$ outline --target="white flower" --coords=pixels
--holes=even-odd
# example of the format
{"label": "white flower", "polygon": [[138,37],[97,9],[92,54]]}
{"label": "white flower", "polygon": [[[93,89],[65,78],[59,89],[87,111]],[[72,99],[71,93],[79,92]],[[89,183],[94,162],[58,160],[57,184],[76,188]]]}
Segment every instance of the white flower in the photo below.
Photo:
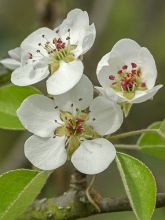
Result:
{"label": "white flower", "polygon": [[119,106],[113,102],[111,102],[104,97],[98,97],[93,100],[93,85],[87,77],[84,74],[78,84],[67,93],[57,96],[53,99],[40,95],[33,95],[24,100],[17,112],[18,117],[26,129],[35,134],[25,142],[25,155],[31,162],[35,166],[43,170],[52,170],[57,168],[64,164],[69,157],[73,164],[80,172],[88,174],[95,174],[101,172],[107,168],[114,159],[116,154],[116,151],[112,143],[102,137],[102,135],[110,134],[116,131],[121,126],[123,119],[123,115]]}
{"label": "white flower", "polygon": [[9,69],[13,70],[17,68],[21,65],[21,52],[19,47],[18,47],[14,49],[9,51],[8,53],[10,57],[11,58],[6,58],[2,60],[0,60],[1,65],[2,64]]}
{"label": "white flower", "polygon": [[[82,62],[79,58],[91,48],[94,42],[96,34],[95,28],[94,24],[89,25],[89,18],[87,12],[83,11],[79,9],[74,9],[68,13],[67,18],[63,21],[61,25],[53,30],[44,27],[37,30],[28,36],[22,43],[20,47],[21,54],[20,55],[21,65],[12,73],[11,80],[13,83],[19,86],[24,86],[33,84],[38,82],[50,75],[46,82],[47,86],[47,90],[49,94],[54,95],[58,95],[64,93],[68,91],[76,85],[82,76],[84,67]],[[11,63],[12,64],[13,60],[12,58]]]}
{"label": "white flower", "polygon": [[102,87],[96,87],[100,92],[109,98],[114,100],[117,102],[126,102],[131,104],[134,103],[140,103],[152,98],[163,85],[158,85],[154,87],[157,76],[157,71],[155,62],[153,57],[147,48],[141,47],[134,41],[130,39],[122,39],[115,44],[111,51],[104,56],[103,57],[98,64],[97,69],[97,76],[100,83]]}

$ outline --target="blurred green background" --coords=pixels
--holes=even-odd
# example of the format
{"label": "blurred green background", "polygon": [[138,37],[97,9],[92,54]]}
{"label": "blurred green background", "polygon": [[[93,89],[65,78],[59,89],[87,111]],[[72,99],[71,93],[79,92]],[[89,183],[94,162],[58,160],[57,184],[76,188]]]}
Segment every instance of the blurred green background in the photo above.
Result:
{"label": "blurred green background", "polygon": [[[96,41],[93,47],[84,57],[85,67],[85,72],[94,83],[98,84],[97,80],[95,76],[96,68],[98,62],[104,54],[110,51],[112,47],[119,39],[127,37],[134,39],[141,45],[147,47],[151,52],[155,58],[157,64],[158,74],[157,84],[159,83],[164,84],[165,80],[164,72],[165,66],[165,9],[165,0],[71,0],[51,0],[51,8],[46,7],[48,0],[0,0],[0,58],[6,57],[8,50],[18,46],[25,37],[40,26],[46,26],[55,27],[66,15],[69,10],[77,7],[87,11],[89,14],[91,22],[95,23],[97,31]],[[31,166],[25,158],[23,152],[23,146],[25,141],[29,134],[25,132],[20,132],[0,130],[0,173],[4,172],[8,170],[22,167],[29,168]],[[153,122],[161,120],[165,118],[165,101],[164,97],[165,91],[163,87],[153,100],[138,105],[134,105],[129,117],[125,121],[121,130],[127,130],[144,128]],[[98,176],[95,184],[97,189],[105,196],[116,196],[125,195],[118,172],[114,163],[109,169]],[[49,196],[55,195],[59,195],[67,189],[69,182],[69,176],[74,168],[68,164],[56,170],[51,178],[50,182],[43,191],[42,196],[46,194]],[[165,192],[165,162],[143,154],[132,152],[128,152],[144,161],[151,169],[156,177],[159,192]],[[122,213],[113,213],[87,218],[93,220],[107,220],[111,219],[116,220],[134,220],[135,218],[132,212],[126,212]],[[156,211],[152,220],[165,220],[165,207]],[[135,143],[136,139],[132,139],[126,142]],[[39,87],[44,90],[44,84],[40,83]]]}

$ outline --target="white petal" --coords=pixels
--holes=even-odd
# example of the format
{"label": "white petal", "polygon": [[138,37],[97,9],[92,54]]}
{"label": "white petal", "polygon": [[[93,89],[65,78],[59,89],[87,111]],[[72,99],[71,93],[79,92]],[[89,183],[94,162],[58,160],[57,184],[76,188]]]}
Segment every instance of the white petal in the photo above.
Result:
{"label": "white petal", "polygon": [[27,64],[27,65],[22,66],[18,68],[12,73],[11,78],[12,83],[19,86],[24,86],[31,85],[40,81],[47,77],[49,74],[48,68],[46,65],[46,67],[34,69],[34,68],[31,64]]}
{"label": "white petal", "polygon": [[20,47],[16,47],[18,48],[15,48],[9,51],[8,53],[10,57],[18,61],[21,61],[21,51]]}
{"label": "white petal", "polygon": [[96,90],[97,90],[104,96],[112,101],[117,102],[115,103],[120,103],[126,101],[125,97],[124,97],[120,95],[118,95],[120,94],[116,92],[111,88],[103,87],[99,87],[95,86]]}
{"label": "white petal", "polygon": [[14,59],[10,58],[6,58],[2,60],[0,60],[0,63],[9,69],[13,70],[20,66],[20,62]]}
{"label": "white petal", "polygon": [[131,99],[131,103],[141,103],[153,98],[153,96],[157,93],[160,88],[162,88],[163,85],[158,85],[149,90],[143,92],[137,93],[133,99],[132,101]]}
{"label": "white petal", "polygon": [[[69,35],[70,39],[70,43],[74,45],[77,45],[77,47],[73,52],[76,57],[87,52],[92,46],[94,42],[96,36],[96,32],[94,24],[90,25],[89,24],[89,18],[87,12],[79,9],[74,9],[68,13],[67,17],[58,28],[55,29],[55,31],[59,31],[58,33],[60,37],[63,41],[66,41],[66,39]],[[67,31],[70,30],[70,32]]]}
{"label": "white petal", "polygon": [[[28,52],[37,57],[41,54],[36,51],[39,50],[44,56],[48,56],[48,54],[46,50],[44,48],[44,44],[45,46],[46,42],[50,42],[52,45],[53,41],[53,40],[57,35],[54,31],[48,28],[47,28],[44,27],[37,30],[32,33],[22,42],[21,47],[24,50]],[[41,45],[41,46],[39,45],[40,43]],[[42,55],[41,56],[42,58]]]}
{"label": "white petal", "polygon": [[76,111],[76,109],[83,110],[87,108],[89,106],[93,99],[93,87],[92,83],[85,74],[84,74],[78,83],[78,84],[69,91],[68,92],[61,95],[55,96],[55,101],[58,107],[64,111],[69,111],[67,112],[75,113]]}
{"label": "white petal", "polygon": [[[66,19],[63,20],[62,24],[58,27],[59,31],[59,35],[61,35],[61,36],[68,32],[68,29],[70,29],[70,33],[72,36],[71,43],[75,43],[76,42],[74,41],[78,39],[77,36],[80,29],[84,29],[84,28],[88,27],[89,23],[89,19],[88,15],[86,11],[82,11],[81,9],[72,9],[67,15]],[[57,30],[57,29],[58,28],[54,29]],[[75,38],[74,40],[74,36]]]}
{"label": "white petal", "polygon": [[74,152],[72,157],[71,160],[76,169],[83,173],[87,174],[91,174],[91,175],[99,173],[103,171],[108,168],[108,167],[115,158],[116,154],[116,151],[112,143],[105,139],[101,138],[97,139],[84,141],[76,151]]}
{"label": "white petal", "polygon": [[93,24],[91,24],[85,31],[83,42],[82,41],[83,54],[85,53],[91,48],[94,43],[96,36],[96,32],[95,25]]}
{"label": "white petal", "polygon": [[47,85],[47,90],[49,94],[54,95],[58,95],[66,92],[73,88],[79,81],[81,79],[83,72],[84,67],[83,66],[82,62],[80,60],[76,60],[68,63],[61,61],[59,69],[50,77],[49,78],[46,83]]}
{"label": "white petal", "polygon": [[33,135],[25,142],[25,146],[24,151],[25,151],[25,155],[30,162],[36,167],[43,170],[52,170],[57,168],[61,166],[66,162],[67,156],[65,148],[65,137],[47,138],[41,138]]}
{"label": "white petal", "polygon": [[123,114],[121,108],[116,103],[109,100],[105,97],[101,96],[96,98],[95,98],[90,106],[89,122],[88,123],[101,135],[105,135],[110,134],[114,132],[118,129],[119,129],[123,121]]}
{"label": "white petal", "polygon": [[35,94],[25,99],[20,106],[17,111],[17,114],[20,120],[26,129],[35,134],[41,137],[48,137],[53,136],[55,129],[55,128],[59,127],[59,124],[54,121],[57,120],[57,122],[61,123],[60,117],[59,115],[59,111],[55,110],[55,106],[54,101],[42,95]]}
{"label": "white petal", "polygon": [[137,56],[139,52],[139,51],[141,48],[139,44],[135,41],[130,39],[122,39],[118,41],[113,47],[111,51],[114,52],[115,52],[119,53],[121,57],[122,57],[125,62],[126,65],[127,63],[128,62],[135,62],[133,61],[137,60]]}
{"label": "white petal", "polygon": [[106,54],[102,57],[97,66],[96,74],[98,75],[101,70],[104,66],[109,66],[109,62],[110,52]]}
{"label": "white petal", "polygon": [[152,55],[149,51],[148,49],[143,47],[140,51],[138,57],[139,59],[142,72],[142,77],[147,86],[148,89],[151,89],[155,84],[156,79],[157,75],[157,71],[155,61]]}
{"label": "white petal", "polygon": [[109,75],[114,75],[114,77],[117,73],[119,69],[120,70],[123,64],[123,62],[120,56],[117,52],[110,52],[102,57],[102,58],[98,64],[97,69],[97,75],[99,83],[104,87],[110,87],[113,82],[113,80],[109,80]]}
{"label": "white petal", "polygon": [[96,30],[94,24],[93,24],[89,26],[85,29],[80,29],[78,33],[79,35],[77,37],[76,43],[77,47],[76,48],[73,52],[75,56],[76,57],[81,56],[79,55],[84,54],[93,46],[96,36]]}

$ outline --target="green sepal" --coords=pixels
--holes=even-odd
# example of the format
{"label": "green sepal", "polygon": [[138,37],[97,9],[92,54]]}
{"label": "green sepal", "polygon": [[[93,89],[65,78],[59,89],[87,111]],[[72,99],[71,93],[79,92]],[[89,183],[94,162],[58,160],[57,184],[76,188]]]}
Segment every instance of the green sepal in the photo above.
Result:
{"label": "green sepal", "polygon": [[60,65],[59,62],[56,62],[49,64],[49,69],[51,74],[55,73],[59,68]]}
{"label": "green sepal", "polygon": [[69,139],[68,146],[67,147],[67,151],[68,159],[70,159],[72,155],[79,146],[80,144],[80,140],[78,136],[74,135],[75,136],[71,136]]}
{"label": "green sepal", "polygon": [[102,137],[100,135],[89,126],[88,125],[84,125],[84,129],[85,133],[84,131],[82,137],[84,137],[88,139],[98,138]]}
{"label": "green sepal", "polygon": [[132,104],[127,102],[125,102],[121,104],[124,114],[125,118],[126,117],[128,116],[132,106]]}

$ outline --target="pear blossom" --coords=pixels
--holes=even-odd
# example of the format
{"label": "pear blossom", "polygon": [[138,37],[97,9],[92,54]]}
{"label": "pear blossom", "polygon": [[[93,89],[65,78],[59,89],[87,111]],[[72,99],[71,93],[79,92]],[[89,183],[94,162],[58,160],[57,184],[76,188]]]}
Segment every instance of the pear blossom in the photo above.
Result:
{"label": "pear blossom", "polygon": [[[20,45],[20,54],[19,58],[20,64],[13,72],[11,78],[12,83],[19,86],[25,86],[33,84],[38,82],[44,79],[49,76],[46,82],[47,88],[48,93],[52,95],[58,95],[66,92],[73,88],[79,81],[82,76],[84,67],[82,62],[80,56],[87,52],[92,46],[94,42],[96,34],[95,28],[94,24],[89,25],[89,18],[87,12],[79,9],[74,9],[69,12],[67,16],[59,26],[53,30],[45,27],[39,29],[30,34]],[[15,57],[7,61],[11,61],[11,65],[15,61]],[[6,61],[0,61],[5,64]],[[10,62],[7,63],[10,65]]]}
{"label": "pear blossom", "polygon": [[126,103],[131,104],[136,103],[140,103],[152,98],[163,85],[159,85],[155,86],[155,82],[157,77],[157,71],[155,61],[153,57],[147,48],[142,47],[133,40],[129,39],[121,39],[115,44],[110,52],[103,56],[98,64],[97,69],[97,76],[100,83],[102,87],[96,87],[102,94],[111,99],[119,103]]}
{"label": "pear blossom", "polygon": [[35,94],[25,99],[17,111],[17,114],[20,120],[26,129],[34,134],[25,142],[25,155],[33,165],[43,170],[52,170],[62,166],[69,158],[76,169],[85,174],[95,174],[104,171],[111,163],[115,159],[116,151],[112,143],[105,139],[104,135],[110,134],[116,131],[121,125],[123,121],[123,114],[120,107],[115,103],[110,101],[104,97],[97,97],[93,100],[93,85],[87,76],[83,75],[78,84],[67,93],[49,98],[43,95]]}

